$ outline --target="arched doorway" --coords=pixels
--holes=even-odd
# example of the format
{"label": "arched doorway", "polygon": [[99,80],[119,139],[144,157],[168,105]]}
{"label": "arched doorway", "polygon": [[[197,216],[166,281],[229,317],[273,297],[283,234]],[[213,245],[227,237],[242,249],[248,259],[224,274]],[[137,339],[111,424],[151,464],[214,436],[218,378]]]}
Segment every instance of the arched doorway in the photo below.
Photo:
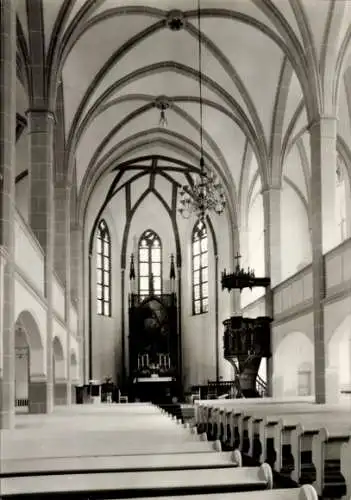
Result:
{"label": "arched doorway", "polygon": [[60,340],[56,335],[53,340],[53,352],[52,350],[53,358],[53,375],[52,379],[53,381],[53,385],[54,405],[63,405],[67,404],[67,386],[65,368],[65,362],[64,351]]}
{"label": "arched doorway", "polygon": [[273,393],[274,397],[292,397],[310,395],[314,395],[314,346],[310,338],[304,333],[298,331],[294,331],[284,336],[275,349],[273,365],[274,366],[273,381]]}
{"label": "arched doorway", "polygon": [[29,392],[30,370],[30,349],[25,332],[21,324],[16,323],[15,330],[15,407],[16,413],[29,412]]}
{"label": "arched doorway", "polygon": [[73,350],[71,350],[70,361],[70,366],[71,386],[71,402],[75,404],[76,398],[76,396],[74,391],[75,387],[75,386],[79,384],[79,378],[78,365],[76,352]]}
{"label": "arched doorway", "polygon": [[344,401],[351,402],[351,315],[348,315],[337,327],[329,340],[327,348],[326,379],[326,392],[327,402],[333,402],[335,403]]}
{"label": "arched doorway", "polygon": [[[24,310],[19,315],[15,323],[15,404],[16,412],[30,412],[32,413],[40,411],[39,406],[44,404],[45,396],[41,395],[38,401],[38,390],[32,386],[39,383],[43,384],[42,380],[45,380],[44,363],[44,351],[40,331],[34,316],[30,311]],[[41,378],[41,382],[37,381]]]}

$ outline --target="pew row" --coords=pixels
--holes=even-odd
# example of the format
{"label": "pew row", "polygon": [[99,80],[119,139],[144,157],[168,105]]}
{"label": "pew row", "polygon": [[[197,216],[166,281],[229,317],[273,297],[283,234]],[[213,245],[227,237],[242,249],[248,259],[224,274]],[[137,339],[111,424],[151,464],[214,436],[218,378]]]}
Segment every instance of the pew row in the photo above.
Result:
{"label": "pew row", "polygon": [[95,440],[88,441],[78,440],[70,442],[69,440],[41,440],[39,446],[35,441],[17,442],[17,446],[7,443],[6,447],[2,445],[1,454],[2,459],[28,459],[54,457],[75,457],[96,456],[139,455],[181,453],[194,453],[203,452],[212,453],[221,451],[221,443],[218,441],[208,443],[206,435],[200,436],[199,441],[164,441],[156,439],[143,441],[137,433],[132,441],[123,440],[115,436],[103,441]]}
{"label": "pew row", "polygon": [[163,454],[141,455],[74,457],[56,458],[34,459],[25,460],[21,459],[13,460],[4,460],[0,461],[0,477],[14,477],[56,474],[79,473],[116,472],[134,472],[152,470],[179,470],[227,468],[242,467],[241,453],[238,449],[230,452],[206,453],[206,452]]}
{"label": "pew row", "polygon": [[54,494],[56,499],[68,496],[81,499],[133,498],[142,496],[153,497],[179,495],[205,494],[250,491],[258,491],[273,488],[272,470],[268,464],[263,464],[259,467],[227,468],[212,469],[210,475],[207,469],[192,470],[150,471],[111,473],[66,474],[58,476],[54,475],[1,478],[0,482],[2,499],[9,498],[15,499],[40,498],[51,498]]}
{"label": "pew row", "polygon": [[[242,444],[241,451],[248,454],[259,462],[266,461],[278,472],[287,473],[290,468],[291,479],[298,484],[307,480],[313,482],[316,475],[316,487],[318,494],[329,492],[342,491],[346,488],[347,493],[351,495],[351,484],[346,480],[348,473],[343,477],[343,471],[351,469],[351,458],[341,457],[341,445],[349,440],[351,433],[351,416],[349,412],[345,411],[332,412],[325,408],[321,412],[313,413],[284,414],[270,415],[246,418],[246,416],[239,415],[239,438]],[[313,438],[326,424],[332,437],[323,444],[316,445],[313,458],[312,448]],[[247,434],[245,437],[245,427],[240,428],[240,422],[248,422]],[[290,459],[290,464],[286,466]]]}
{"label": "pew row", "polygon": [[[305,485],[300,488],[279,489],[259,491],[259,500],[318,500],[317,494],[314,488],[310,485]],[[253,500],[257,498],[257,493],[245,492],[232,494],[233,493],[213,494],[204,496],[204,495],[179,496],[165,497],[159,497],[158,500]],[[139,500],[150,500],[144,497]]]}
{"label": "pew row", "polygon": [[[333,428],[326,428],[320,429],[318,433],[312,438],[312,462],[315,468],[316,474],[315,480],[313,484],[319,496],[331,496],[330,491],[333,487],[333,496],[335,496],[335,487],[337,486],[340,494],[351,496],[351,484],[346,482],[349,478],[349,471],[345,479],[341,472],[351,470],[351,456],[348,454],[342,456],[342,444],[348,444],[351,438],[351,421],[348,428],[340,428],[340,426]],[[342,467],[339,465],[343,457]]]}
{"label": "pew row", "polygon": [[248,404],[257,406],[270,404],[275,405],[290,404],[294,405],[299,404],[315,404],[313,396],[307,396],[305,397],[295,397],[282,399],[269,397],[267,398],[234,399],[222,400],[200,400],[195,402],[195,424],[200,426],[206,423],[209,419],[209,413],[210,413],[222,410],[233,410],[237,408],[248,406]]}
{"label": "pew row", "polygon": [[[240,449],[259,461],[265,461],[267,458],[267,446],[269,442],[274,462],[270,463],[278,472],[282,469],[284,447],[291,445],[291,437],[293,432],[298,428],[299,424],[313,424],[320,427],[329,422],[332,424],[349,425],[350,421],[350,415],[346,412],[334,412],[286,414],[282,414],[250,417],[246,420],[244,416],[243,428],[238,430],[243,443]],[[244,442],[245,436],[247,439],[247,444],[245,449]],[[257,451],[258,447],[262,450],[259,454]],[[245,420],[248,425],[245,427]]]}
{"label": "pew row", "polygon": [[247,427],[251,424],[250,420],[254,418],[264,417],[268,415],[281,415],[296,414],[300,415],[311,414],[327,414],[334,413],[349,416],[350,413],[348,409],[343,409],[338,406],[333,405],[293,404],[280,404],[279,406],[270,404],[264,405],[253,405],[249,404],[229,411],[222,410],[216,413],[211,418],[209,425],[213,432],[208,432],[209,438],[211,437],[225,441],[227,437],[228,430],[233,421],[238,420],[239,435],[242,439],[244,431],[248,431]]}
{"label": "pew row", "polygon": [[[255,459],[259,463],[266,460],[277,472],[288,474],[296,483],[313,482],[317,491],[320,495],[332,492],[340,497],[341,492],[351,497],[351,487],[350,480],[351,460],[349,440],[351,433],[351,414],[349,408],[332,405],[306,405],[302,404],[288,405],[278,405],[267,404],[253,405],[249,402],[229,411],[220,410],[213,421],[218,423],[214,437],[228,444],[228,433],[230,448],[238,446],[241,451]],[[327,427],[330,437],[322,440],[323,433],[319,434],[322,427]],[[313,438],[318,434],[321,440],[316,439],[315,452],[312,451]]]}

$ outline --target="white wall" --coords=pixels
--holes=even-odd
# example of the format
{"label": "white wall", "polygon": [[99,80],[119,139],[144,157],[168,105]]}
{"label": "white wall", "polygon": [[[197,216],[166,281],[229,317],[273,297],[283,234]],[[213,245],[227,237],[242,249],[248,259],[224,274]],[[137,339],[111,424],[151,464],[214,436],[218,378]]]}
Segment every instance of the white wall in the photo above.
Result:
{"label": "white wall", "polygon": [[[241,262],[241,266],[246,269],[249,267],[254,270],[256,277],[265,277],[264,247],[265,243],[264,238],[264,225],[263,204],[262,195],[258,192],[253,198],[249,210],[247,222],[247,255],[243,254]],[[251,290],[247,289],[244,289],[241,294],[241,307],[245,307],[256,300],[264,294],[264,288],[255,288]],[[261,184],[258,184],[256,190],[259,190]]]}
{"label": "white wall", "polygon": [[15,202],[17,211],[21,214],[22,217],[27,223],[29,218],[29,175],[28,175],[16,183],[15,190]]}
{"label": "white wall", "polygon": [[181,327],[182,335],[183,359],[183,382],[185,387],[197,384],[202,384],[207,383],[207,380],[214,380],[216,376],[216,353],[215,348],[216,344],[215,333],[216,329],[214,305],[215,303],[215,295],[214,272],[215,260],[213,242],[209,229],[207,226],[208,244],[208,252],[209,308],[208,312],[198,315],[193,315],[192,306],[192,250],[191,241],[192,231],[196,221],[194,217],[181,226],[182,231],[181,235],[182,251],[182,287],[183,291],[182,296],[182,323]]}
{"label": "white wall", "polygon": [[[121,229],[123,217],[115,217],[111,214],[120,213],[119,199],[116,199],[107,207],[101,217],[106,221],[110,232],[111,244],[111,317],[105,317],[97,314],[96,283],[96,234],[95,232],[92,265],[91,286],[92,308],[92,332],[93,374],[94,379],[103,381],[105,377],[110,376],[117,382],[122,373],[122,307],[121,270],[120,259],[122,234]],[[105,182],[100,184],[92,196],[88,207],[84,227],[84,246],[85,250],[84,265],[84,315],[86,342],[86,349],[85,356],[88,360],[88,309],[89,305],[88,258],[89,239],[95,218],[104,198],[108,186]],[[86,380],[89,374],[86,373]]]}
{"label": "white wall", "polygon": [[304,205],[294,190],[285,182],[283,182],[283,188],[281,194],[281,280],[283,281],[296,272],[311,262],[311,243],[309,229],[308,217]]}
{"label": "white wall", "polygon": [[55,274],[53,274],[53,304],[54,310],[61,319],[64,320],[65,318],[65,292],[63,287],[59,280]]}
{"label": "white wall", "polygon": [[[324,309],[324,317],[326,336],[326,366],[334,380],[334,385],[330,385],[330,392],[337,392],[339,399],[342,399],[341,390],[346,389],[351,390],[351,316],[349,312],[350,296],[341,300],[327,304]],[[332,394],[328,394],[329,399],[336,396]]]}
{"label": "white wall", "polygon": [[313,317],[311,313],[277,326],[273,325],[272,332],[273,362],[273,375],[272,388],[274,397],[299,396],[299,371],[303,371],[310,370],[312,374],[311,381],[312,385],[310,394],[314,394],[314,355],[313,332]]}
{"label": "white wall", "polygon": [[70,308],[70,323],[69,328],[74,337],[77,335],[78,329],[78,314],[76,309],[71,303]]}
{"label": "white wall", "polygon": [[35,288],[42,294],[44,294],[44,255],[40,245],[37,241],[29,228],[18,212],[15,215],[15,264],[20,268],[22,273],[27,277]]}

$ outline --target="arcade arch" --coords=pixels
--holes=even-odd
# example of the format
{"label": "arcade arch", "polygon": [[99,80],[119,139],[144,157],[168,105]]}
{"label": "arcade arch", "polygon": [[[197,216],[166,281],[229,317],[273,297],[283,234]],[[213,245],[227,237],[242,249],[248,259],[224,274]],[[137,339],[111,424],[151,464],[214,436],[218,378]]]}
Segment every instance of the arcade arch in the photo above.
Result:
{"label": "arcade arch", "polygon": [[67,385],[66,380],[65,359],[63,347],[61,341],[56,335],[53,340],[52,346],[53,364],[53,378],[54,404],[58,405],[67,404]]}
{"label": "arcade arch", "polygon": [[337,393],[337,400],[350,400],[351,382],[351,315],[347,315],[337,327],[332,334],[327,345],[327,361],[326,365],[327,381],[329,377],[329,384],[327,384],[327,400],[335,399]]}
{"label": "arcade arch", "polygon": [[305,333],[298,331],[292,331],[284,336],[274,350],[274,362],[273,393],[275,397],[280,397],[306,395],[312,395],[314,392],[314,348],[312,340]]}
{"label": "arcade arch", "polygon": [[39,378],[45,377],[45,370],[44,351],[41,334],[36,320],[33,314],[27,310],[23,310],[19,315],[15,323],[15,403],[16,411],[27,411],[32,412],[34,407],[31,400],[31,391],[30,389],[31,383]]}

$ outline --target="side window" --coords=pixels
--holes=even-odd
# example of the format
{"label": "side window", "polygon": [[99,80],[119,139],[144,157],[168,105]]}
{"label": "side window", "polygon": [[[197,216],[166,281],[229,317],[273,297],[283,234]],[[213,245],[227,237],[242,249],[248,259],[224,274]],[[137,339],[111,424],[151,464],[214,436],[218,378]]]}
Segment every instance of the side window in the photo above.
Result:
{"label": "side window", "polygon": [[97,260],[96,264],[97,282],[97,311],[98,315],[111,316],[111,242],[110,235],[107,224],[104,220],[101,220],[98,226],[97,232],[96,251],[96,256]]}
{"label": "side window", "polygon": [[208,239],[206,226],[203,221],[198,221],[193,230],[192,239],[192,292],[193,314],[195,315],[204,313],[208,311]]}
{"label": "side window", "polygon": [[141,236],[139,242],[139,294],[143,299],[151,294],[160,295],[162,294],[162,245],[159,237],[153,230],[147,229]]}

